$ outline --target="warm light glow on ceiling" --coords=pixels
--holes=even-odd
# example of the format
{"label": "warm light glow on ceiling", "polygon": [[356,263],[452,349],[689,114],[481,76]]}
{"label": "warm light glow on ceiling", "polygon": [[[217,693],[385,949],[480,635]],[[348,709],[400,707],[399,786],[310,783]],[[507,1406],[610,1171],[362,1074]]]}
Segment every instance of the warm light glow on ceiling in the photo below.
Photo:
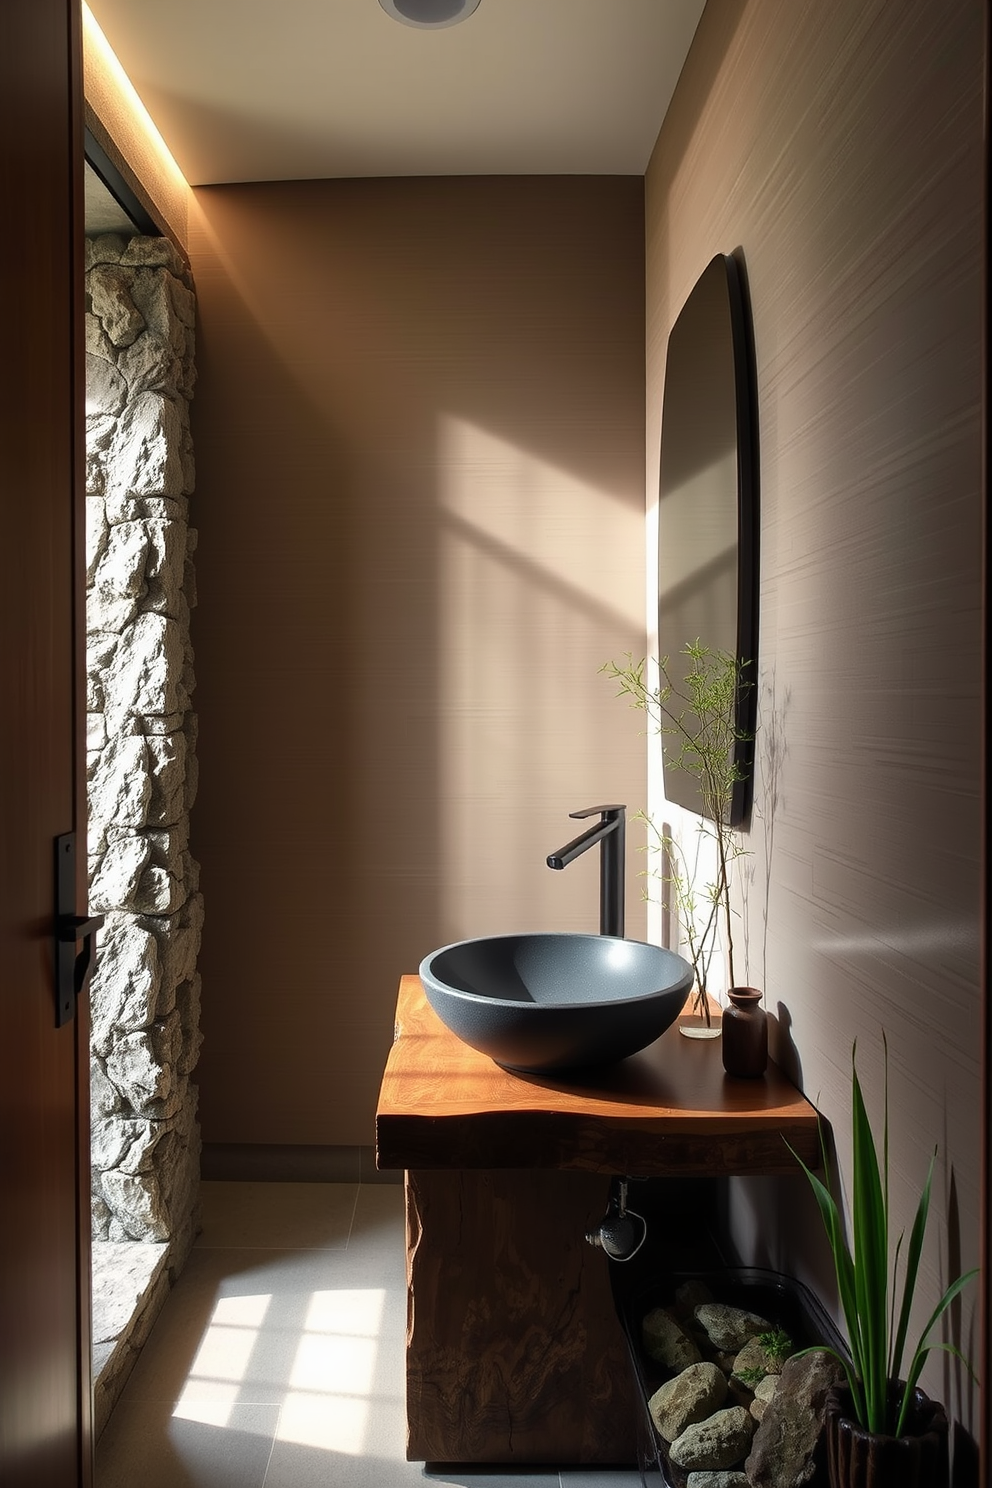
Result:
{"label": "warm light glow on ceiling", "polygon": [[139,126],[165,167],[183,188],[188,189],[187,181],[166,143],[88,6],[83,0],[82,9],[83,31],[83,47],[96,57],[123,97],[127,99],[131,116]]}

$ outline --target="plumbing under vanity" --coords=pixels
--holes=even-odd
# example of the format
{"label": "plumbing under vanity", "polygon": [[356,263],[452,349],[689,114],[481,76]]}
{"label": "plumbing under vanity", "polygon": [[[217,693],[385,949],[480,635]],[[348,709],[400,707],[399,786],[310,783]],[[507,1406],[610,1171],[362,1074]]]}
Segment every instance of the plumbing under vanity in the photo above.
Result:
{"label": "plumbing under vanity", "polygon": [[377,1114],[377,1161],[380,1169],[405,1168],[408,1305],[407,1347],[407,1455],[410,1460],[473,1463],[621,1463],[633,1461],[638,1403],[611,1291],[608,1259],[584,1239],[603,1220],[613,1175],[664,1176],[800,1173],[786,1142],[810,1165],[818,1164],[817,1113],[773,1063],[762,1080],[734,1079],[724,1073],[719,1042],[684,1039],[675,1025],[641,1053],[581,1076],[520,1074],[505,1070],[447,1029],[427,1002],[419,977],[408,975],[400,983],[393,1045],[386,1064]]}

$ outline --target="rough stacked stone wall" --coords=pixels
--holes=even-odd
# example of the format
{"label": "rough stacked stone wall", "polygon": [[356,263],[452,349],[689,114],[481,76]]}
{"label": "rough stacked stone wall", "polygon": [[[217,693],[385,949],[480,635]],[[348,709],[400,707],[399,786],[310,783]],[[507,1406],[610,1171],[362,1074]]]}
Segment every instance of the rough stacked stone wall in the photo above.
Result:
{"label": "rough stacked stone wall", "polygon": [[170,1241],[172,1266],[182,1265],[196,1226],[199,1152],[195,1086],[189,1080],[199,1050],[199,980],[196,969],[202,914],[197,865],[189,853],[189,813],[196,790],[194,683],[188,612],[195,601],[192,562],[196,534],[187,523],[193,468],[188,409],[193,387],[194,301],[188,272],[168,240],[110,235],[87,242],[87,624],[90,907],[106,916],[91,993],[93,1235],[100,1240]]}

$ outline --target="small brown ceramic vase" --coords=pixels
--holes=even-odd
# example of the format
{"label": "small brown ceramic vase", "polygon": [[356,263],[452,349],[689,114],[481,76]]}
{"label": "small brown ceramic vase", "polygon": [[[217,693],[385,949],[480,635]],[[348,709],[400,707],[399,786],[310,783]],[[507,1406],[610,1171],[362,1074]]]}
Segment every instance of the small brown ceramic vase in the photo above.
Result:
{"label": "small brown ceramic vase", "polygon": [[[915,1390],[907,1421],[907,1433],[900,1437],[871,1433],[854,1421],[850,1391],[844,1386],[827,1391],[823,1416],[830,1488],[947,1488],[949,1477],[948,1424],[946,1413],[940,1404],[931,1400],[919,1389]],[[902,1385],[892,1385],[889,1392],[894,1414],[902,1391]]]}
{"label": "small brown ceramic vase", "polygon": [[722,1051],[725,1070],[731,1075],[748,1078],[756,1078],[764,1075],[767,1065],[767,1016],[761,1004],[761,992],[754,988],[741,987],[728,989],[729,1006],[724,1010],[722,1022]]}

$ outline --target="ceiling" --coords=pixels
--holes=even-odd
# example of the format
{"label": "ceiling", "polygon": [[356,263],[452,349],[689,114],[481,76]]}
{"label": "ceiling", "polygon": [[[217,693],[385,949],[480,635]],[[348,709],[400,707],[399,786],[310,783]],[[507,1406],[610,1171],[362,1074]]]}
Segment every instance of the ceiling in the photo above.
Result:
{"label": "ceiling", "polygon": [[701,13],[705,0],[484,0],[465,22],[445,29],[417,30],[388,17],[376,0],[88,0],[88,5],[190,183],[337,177],[472,174],[643,174]]}

